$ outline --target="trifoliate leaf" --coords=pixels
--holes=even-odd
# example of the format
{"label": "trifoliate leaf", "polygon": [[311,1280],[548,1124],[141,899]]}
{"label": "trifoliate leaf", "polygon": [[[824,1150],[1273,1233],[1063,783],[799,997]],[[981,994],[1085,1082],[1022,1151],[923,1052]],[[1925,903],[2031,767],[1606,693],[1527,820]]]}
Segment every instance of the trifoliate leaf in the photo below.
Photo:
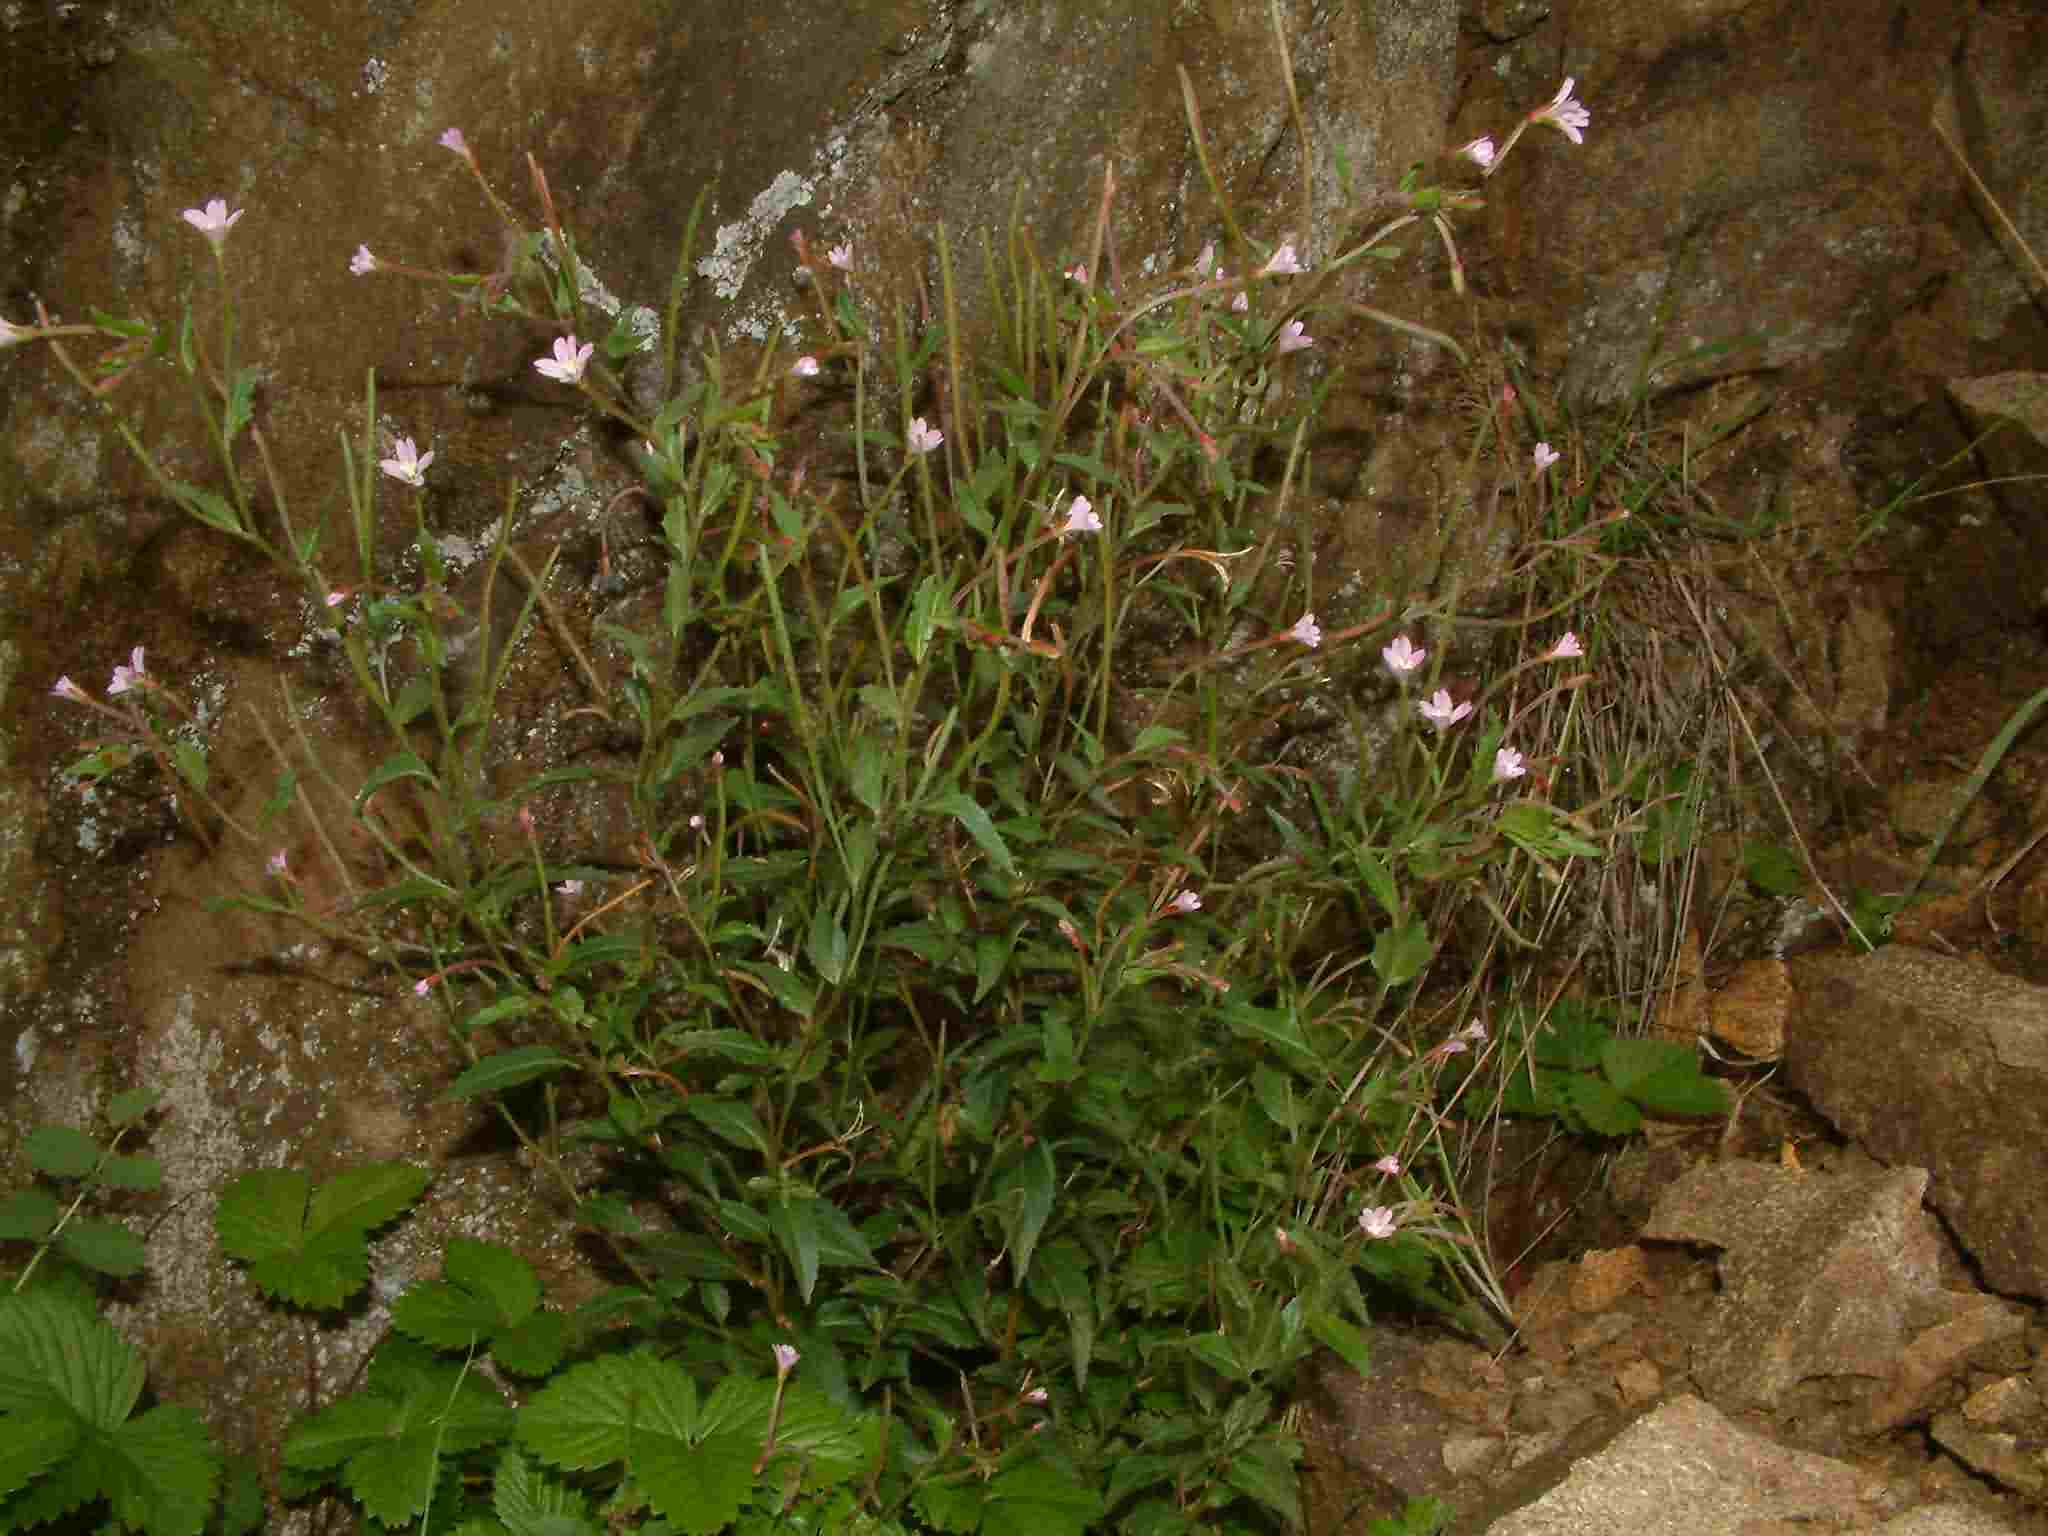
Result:
{"label": "trifoliate leaf", "polygon": [[92,1137],[69,1126],[46,1125],[35,1128],[26,1140],[24,1149],[31,1165],[38,1172],[57,1178],[81,1178],[91,1173],[99,1160],[101,1148]]}
{"label": "trifoliate leaf", "polygon": [[608,1355],[569,1370],[534,1396],[519,1412],[518,1440],[545,1462],[570,1470],[584,1470],[619,1461],[648,1437],[686,1443],[697,1426],[696,1386],[678,1365],[642,1355]]}
{"label": "trifoliate leaf", "polygon": [[213,1507],[220,1471],[220,1456],[199,1416],[181,1405],[162,1405],[122,1426],[107,1439],[104,1478],[109,1485],[107,1493],[114,1517],[153,1536],[199,1536]]}
{"label": "trifoliate leaf", "polygon": [[493,1511],[511,1536],[567,1536],[571,1532],[595,1532],[586,1499],[559,1479],[537,1468],[516,1449],[506,1449],[498,1464],[493,1486]]}
{"label": "trifoliate leaf", "polygon": [[712,1436],[694,1445],[666,1438],[636,1439],[628,1463],[630,1476],[651,1507],[687,1536],[715,1536],[734,1521],[754,1484],[753,1468],[761,1443],[741,1436]]}
{"label": "trifoliate leaf", "polygon": [[350,1170],[314,1191],[309,1176],[299,1170],[260,1170],[238,1179],[223,1196],[216,1214],[216,1229],[224,1251],[249,1265],[250,1277],[266,1292],[298,1305],[323,1308],[338,1307],[367,1280],[367,1232],[401,1214],[423,1191],[430,1177],[425,1171],[402,1163],[383,1163]]}

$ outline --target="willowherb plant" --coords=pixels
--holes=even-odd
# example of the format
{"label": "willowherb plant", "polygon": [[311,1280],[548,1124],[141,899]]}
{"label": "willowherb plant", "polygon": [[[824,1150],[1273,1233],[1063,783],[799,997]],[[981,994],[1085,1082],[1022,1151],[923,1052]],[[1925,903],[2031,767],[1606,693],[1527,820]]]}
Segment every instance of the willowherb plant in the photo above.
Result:
{"label": "willowherb plant", "polygon": [[[450,1095],[491,1103],[607,1252],[616,1288],[570,1319],[547,1310],[525,1261],[487,1244],[452,1245],[445,1276],[401,1299],[364,1389],[314,1413],[284,1447],[296,1493],[339,1487],[380,1522],[495,1520],[514,1531],[655,1513],[681,1531],[763,1530],[792,1510],[836,1528],[1011,1532],[1257,1530],[1298,1521],[1293,1442],[1277,1416],[1294,1365],[1319,1342],[1363,1366],[1369,1289],[1482,1323],[1500,1295],[1461,1199],[1450,1130],[1479,1056],[1506,972],[1496,956],[1608,833],[1550,797],[1585,648],[1571,631],[1474,688],[1441,675],[1454,618],[1419,600],[1350,612],[1316,585],[1303,515],[1322,328],[1358,316],[1466,354],[1450,338],[1339,297],[1335,280],[1410,223],[1431,221],[1463,282],[1447,218],[1477,195],[1406,182],[1412,211],[1318,266],[1291,240],[1253,244],[1216,186],[1225,231],[1157,292],[1122,277],[1108,178],[1085,258],[1056,273],[1019,228],[981,253],[997,321],[978,352],[957,322],[951,246],[938,231],[939,315],[921,330],[867,298],[852,241],[795,240],[816,316],[793,363],[767,349],[744,377],[714,348],[685,387],[675,351],[691,234],[663,325],[602,289],[533,165],[543,229],[528,234],[456,129],[442,136],[510,232],[505,272],[437,274],[356,249],[350,271],[442,283],[492,316],[547,327],[534,371],[631,435],[663,563],[649,621],[573,634],[573,604],[512,551],[509,503],[489,553],[526,591],[516,623],[458,692],[447,573],[416,506],[435,457],[410,436],[378,442],[373,379],[360,439],[345,443],[347,552],[337,573],[327,523],[269,525],[230,451],[254,423],[249,370],[234,368],[225,204],[190,211],[223,280],[217,367],[181,332],[175,360],[199,387],[226,494],[170,481],[128,425],[120,431],[187,512],[273,558],[325,623],[390,752],[349,803],[380,858],[353,859],[295,782],[328,771],[309,732],[278,743],[280,805],[305,814],[348,899],[313,913],[281,855],[247,906],[307,922],[405,968],[470,1058]],[[378,1164],[316,1187],[304,1173],[250,1175],[222,1202],[221,1242],[282,1303],[331,1309],[361,1286],[364,1235],[408,1206],[425,1175]],[[567,761],[513,782],[493,745],[494,708],[531,622],[551,627],[634,758],[626,771]],[[631,806],[636,863],[612,868],[551,832],[564,797],[602,791]],[[1313,700],[1347,715],[1367,775],[1290,763],[1283,722]],[[414,578],[373,536],[377,474],[415,494]],[[130,750],[160,750],[160,727],[59,683],[58,693],[123,721]],[[168,354],[143,326],[107,326],[119,369]],[[1586,119],[1567,86],[1537,115],[1576,141]],[[570,1172],[576,1145],[605,1154],[595,1187]],[[1387,751],[1368,748],[1380,707],[1399,717]],[[47,316],[35,330],[90,388]],[[531,1391],[472,1370],[485,1353]],[[407,796],[411,835],[381,809]]]}

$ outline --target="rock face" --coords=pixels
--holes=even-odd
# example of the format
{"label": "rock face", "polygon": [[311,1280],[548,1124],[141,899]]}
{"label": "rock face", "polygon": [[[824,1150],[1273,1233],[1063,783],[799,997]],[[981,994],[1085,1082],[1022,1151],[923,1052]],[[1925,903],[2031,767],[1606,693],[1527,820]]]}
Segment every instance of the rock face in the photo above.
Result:
{"label": "rock face", "polygon": [[2048,1297],[2048,1210],[2040,1194],[2048,1184],[2048,990],[1932,951],[1893,946],[1869,955],[1798,960],[1798,1015],[1787,1033],[1786,1081],[1877,1158],[1932,1170],[1929,1199],[1950,1225],[1991,1289],[2036,1298]]}
{"label": "rock face", "polygon": [[[1697,1168],[1667,1190],[1643,1232],[1648,1240],[1703,1243],[1721,1250],[1718,1316],[1691,1364],[1694,1378],[1712,1401],[1729,1409],[1763,1407],[1852,1420],[1850,1427],[1874,1432],[1924,1416],[1929,1394],[1972,1349],[2021,1331],[2023,1317],[1990,1297],[1945,1290],[1938,1279],[1939,1236],[1921,1201],[1929,1179],[1921,1168],[1901,1168],[1873,1173],[1816,1175],[1756,1163],[1732,1162]],[[1818,1386],[1811,1406],[1792,1400],[1810,1382]]]}

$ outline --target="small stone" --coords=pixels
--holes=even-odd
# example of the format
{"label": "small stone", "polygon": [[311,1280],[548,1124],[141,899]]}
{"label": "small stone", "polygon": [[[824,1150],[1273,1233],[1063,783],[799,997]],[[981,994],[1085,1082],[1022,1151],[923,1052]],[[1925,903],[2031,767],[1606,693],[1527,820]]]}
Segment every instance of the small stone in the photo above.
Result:
{"label": "small stone", "polygon": [[1646,1292],[1651,1288],[1646,1254],[1639,1246],[1631,1245],[1623,1248],[1588,1252],[1574,1265],[1571,1274],[1571,1299],[1574,1309],[1581,1312],[1603,1312],[1628,1293],[1639,1288]]}
{"label": "small stone", "polygon": [[1712,997],[1709,1007],[1711,1032],[1715,1039],[1752,1061],[1775,1061],[1784,1054],[1786,1024],[1794,1004],[1794,991],[1786,962],[1773,956],[1746,961],[1724,987]]}
{"label": "small stone", "polygon": [[1662,1374],[1655,1364],[1646,1359],[1638,1359],[1621,1368],[1615,1375],[1615,1385],[1623,1404],[1633,1409],[1656,1398],[1662,1390]]}

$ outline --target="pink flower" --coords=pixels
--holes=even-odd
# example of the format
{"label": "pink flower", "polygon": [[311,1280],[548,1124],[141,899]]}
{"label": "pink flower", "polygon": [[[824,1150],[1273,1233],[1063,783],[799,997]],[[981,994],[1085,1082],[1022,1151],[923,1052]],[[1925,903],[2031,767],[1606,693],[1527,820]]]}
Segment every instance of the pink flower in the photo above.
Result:
{"label": "pink flower", "polygon": [[1298,258],[1294,244],[1290,242],[1281,244],[1268,261],[1260,270],[1260,275],[1287,275],[1303,273],[1305,269]]}
{"label": "pink flower", "polygon": [[1522,777],[1528,772],[1523,754],[1504,746],[1497,750],[1494,761],[1493,776],[1495,782],[1504,782]]}
{"label": "pink flower", "polygon": [[54,696],[73,702],[91,704],[91,697],[67,675],[59,677],[51,691]]}
{"label": "pink flower", "polygon": [[440,135],[438,142],[441,146],[467,159],[471,158],[471,151],[461,130],[457,127],[450,127]]}
{"label": "pink flower", "polygon": [[[1193,265],[1197,277],[1208,277],[1215,263],[1215,250],[1213,242],[1204,244]],[[1214,275],[1221,277],[1220,271]]]}
{"label": "pink flower", "polygon": [[573,898],[581,894],[584,888],[584,882],[579,879],[569,879],[561,882],[555,887],[556,893],[565,898]]}
{"label": "pink flower", "polygon": [[1548,654],[1547,659],[1560,660],[1581,658],[1584,654],[1583,647],[1574,632],[1567,630]]}
{"label": "pink flower", "polygon": [[212,243],[217,251],[221,248],[228,232],[246,210],[236,210],[230,213],[224,200],[216,198],[209,201],[203,209],[183,210],[182,217]]}
{"label": "pink flower", "polygon": [[1249,309],[1249,302],[1247,293],[1240,289],[1233,297],[1230,307],[1235,313],[1247,313]]}
{"label": "pink flower", "polygon": [[1418,705],[1419,713],[1441,732],[1472,713],[1473,705],[1469,702],[1454,704],[1448,689],[1439,689],[1435,694]]}
{"label": "pink flower", "polygon": [[1069,280],[1085,286],[1089,283],[1088,269],[1085,263],[1078,263],[1064,270],[1063,275]]}
{"label": "pink flower", "polygon": [[1092,505],[1087,497],[1076,495],[1069,504],[1066,520],[1059,531],[1064,534],[1101,532],[1103,525],[1101,519],[1092,509]]}
{"label": "pink flower", "polygon": [[107,690],[110,696],[122,694],[135,689],[148,688],[150,681],[145,672],[143,646],[137,646],[132,649],[130,665],[116,665]]}
{"label": "pink flower", "polygon": [[1476,1044],[1482,1044],[1488,1039],[1488,1032],[1484,1023],[1475,1018],[1460,1032],[1458,1037]]}
{"label": "pink flower", "polygon": [[1201,910],[1202,902],[1198,893],[1188,889],[1183,889],[1174,894],[1165,904],[1167,908],[1183,916]]}
{"label": "pink flower", "polygon": [[1401,635],[1382,650],[1382,657],[1389,670],[1398,677],[1412,672],[1421,666],[1427,655],[1426,649],[1414,646],[1408,635]]}
{"label": "pink flower", "polygon": [[816,358],[810,355],[804,355],[797,358],[790,371],[796,376],[806,378],[819,376],[822,367]]}
{"label": "pink flower", "polygon": [[911,452],[920,455],[928,454],[944,442],[943,432],[928,425],[924,417],[914,418],[906,435],[907,445]]}
{"label": "pink flower", "polygon": [[1036,1406],[1044,1406],[1049,1400],[1049,1394],[1046,1388],[1040,1387],[1029,1390],[1024,1394],[1023,1401]]}
{"label": "pink flower", "polygon": [[1305,333],[1303,322],[1298,319],[1289,322],[1281,329],[1276,343],[1277,351],[1282,355],[1314,346],[1314,338]]}
{"label": "pink flower", "polygon": [[1359,1229],[1369,1238],[1376,1239],[1390,1238],[1396,1233],[1398,1226],[1392,1206],[1384,1207],[1367,1207],[1361,1210],[1358,1220]]}
{"label": "pink flower", "polygon": [[414,985],[412,990],[417,997],[425,998],[431,994],[432,977],[422,977]]}
{"label": "pink flower", "polygon": [[268,858],[266,866],[270,875],[279,879],[287,878],[288,872],[288,863],[287,856],[284,850],[277,850]]}
{"label": "pink flower", "polygon": [[799,1351],[792,1345],[778,1343],[771,1348],[774,1359],[778,1377],[785,1377],[799,1362],[801,1357]]}
{"label": "pink flower", "polygon": [[853,264],[853,250],[849,241],[829,248],[827,255],[828,263],[835,268],[844,271],[851,271]]}
{"label": "pink flower", "polygon": [[365,244],[360,244],[349,261],[349,270],[354,275],[361,276],[376,271],[379,265],[378,260]]}
{"label": "pink flower", "polygon": [[1322,632],[1312,612],[1303,614],[1288,632],[1290,637],[1299,643],[1311,649],[1319,647],[1322,637]]}
{"label": "pink flower", "polygon": [[1398,1176],[1402,1170],[1402,1165],[1399,1158],[1389,1153],[1376,1160],[1372,1166],[1373,1170],[1388,1177]]}
{"label": "pink flower", "polygon": [[37,333],[34,328],[17,326],[0,318],[0,348],[17,345],[33,338]]}
{"label": "pink flower", "polygon": [[1491,137],[1482,135],[1460,147],[1455,153],[1472,161],[1483,168],[1490,167],[1496,157],[1497,149]]}
{"label": "pink flower", "polygon": [[424,487],[424,474],[436,455],[431,451],[423,455],[418,454],[414,440],[408,437],[401,437],[394,442],[394,457],[379,460],[379,468],[386,475],[416,488]]}
{"label": "pink flower", "polygon": [[1535,469],[1540,473],[1559,461],[1560,456],[1547,441],[1539,441],[1535,446],[1532,455]]}
{"label": "pink flower", "polygon": [[1584,105],[1573,98],[1574,78],[1568,76],[1550,103],[1528,115],[1531,122],[1548,124],[1564,134],[1574,145],[1583,143],[1583,131],[1590,123],[1590,113]]}
{"label": "pink flower", "polygon": [[576,336],[572,333],[564,338],[557,338],[552,345],[553,357],[535,360],[533,366],[545,376],[565,384],[574,385],[580,381],[594,349],[594,344],[585,343],[578,347]]}
{"label": "pink flower", "polygon": [[346,601],[349,595],[346,589],[337,588],[327,593],[324,599],[325,606],[332,608],[338,607]]}

